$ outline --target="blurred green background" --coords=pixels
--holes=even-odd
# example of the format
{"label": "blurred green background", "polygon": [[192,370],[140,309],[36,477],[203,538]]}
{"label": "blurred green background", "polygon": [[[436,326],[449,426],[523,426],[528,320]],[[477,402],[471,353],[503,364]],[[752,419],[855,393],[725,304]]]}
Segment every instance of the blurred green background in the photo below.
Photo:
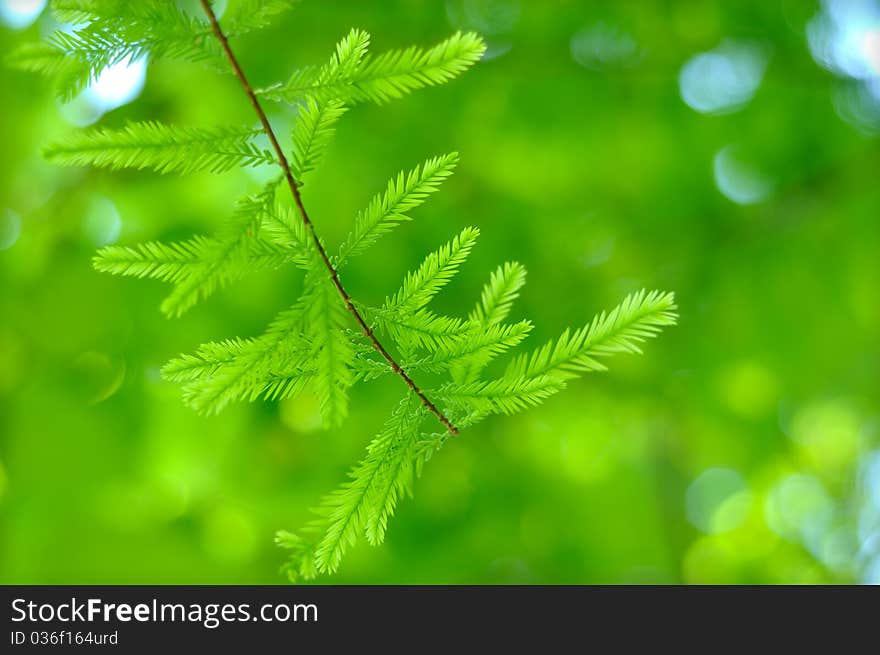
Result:
{"label": "blurred green background", "polygon": [[[374,50],[435,42],[458,28],[479,30],[491,44],[486,60],[457,81],[381,107],[359,105],[345,117],[323,169],[303,192],[321,233],[334,245],[348,231],[356,211],[397,171],[454,148],[463,158],[457,175],[405,225],[349,270],[345,280],[356,299],[378,303],[425,253],[470,224],[482,229],[481,241],[462,272],[439,300],[442,310],[462,314],[471,307],[489,270],[511,258],[527,265],[530,279],[514,313],[538,324],[528,343],[537,344],[643,287],[676,291],[682,320],[638,356],[618,356],[607,374],[588,376],[542,406],[514,418],[492,418],[454,440],[427,466],[413,499],[402,503],[383,547],[358,546],[330,583],[763,583],[880,582],[880,183],[880,9],[875,1],[611,2],[503,0],[306,0],[270,29],[234,42],[255,85],[283,79],[295,65],[325,61],[337,39],[355,25],[372,33]],[[191,65],[161,61],[119,68],[69,106],[58,104],[46,80],[0,67],[0,541],[0,581],[7,583],[277,583],[284,554],[271,543],[276,529],[299,527],[318,498],[339,483],[401,395],[400,381],[388,378],[354,390],[351,417],[341,430],[320,431],[314,398],[233,406],[219,416],[203,418],[183,406],[176,386],[162,381],[157,370],[169,358],[211,339],[256,334],[297,293],[299,275],[286,270],[252,276],[172,322],[157,311],[167,289],[162,283],[100,276],[89,265],[96,246],[185,237],[215,229],[241,193],[255,188],[265,171],[182,177],[51,167],[40,158],[40,145],[83,124],[152,119],[185,124],[252,123],[252,110],[233,80]],[[0,0],[2,52],[55,28],[40,0]],[[285,134],[291,115],[275,105],[270,117]]]}

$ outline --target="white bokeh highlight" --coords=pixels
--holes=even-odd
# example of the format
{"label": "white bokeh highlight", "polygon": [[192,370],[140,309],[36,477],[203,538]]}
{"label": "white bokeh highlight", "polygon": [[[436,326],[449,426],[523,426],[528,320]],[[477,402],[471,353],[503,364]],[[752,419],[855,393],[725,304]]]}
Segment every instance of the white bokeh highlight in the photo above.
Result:
{"label": "white bokeh highlight", "polygon": [[34,23],[43,11],[47,4],[47,0],[0,0],[0,21],[7,26],[16,30],[21,30],[25,29]]}
{"label": "white bokeh highlight", "polygon": [[679,87],[682,100],[695,111],[708,114],[720,114],[731,113],[743,108],[754,96],[761,84],[767,64],[767,55],[764,49],[755,44],[726,41],[713,50],[695,55],[682,66],[679,75]]}
{"label": "white bokeh highlight", "polygon": [[745,158],[740,149],[732,145],[728,145],[717,152],[713,159],[713,174],[715,183],[718,189],[726,198],[739,205],[751,205],[765,200],[771,193],[774,187],[773,181]]}
{"label": "white bokeh highlight", "polygon": [[88,87],[84,93],[87,99],[95,106],[106,112],[128,103],[135,99],[141,92],[145,84],[147,63],[145,58],[132,60],[129,56],[122,60],[105,68]]}
{"label": "white bokeh highlight", "polygon": [[815,60],[822,66],[839,75],[857,79],[868,79],[880,75],[880,4],[874,0],[825,0],[822,4],[822,9],[807,25],[808,44]]}
{"label": "white bokeh highlight", "polygon": [[821,11],[807,25],[807,38],[811,54],[818,64],[842,78],[845,82],[834,89],[832,98],[835,110],[841,119],[865,133],[872,134],[880,132],[880,3],[876,0],[824,0]]}
{"label": "white bokeh highlight", "polygon": [[102,70],[92,82],[73,101],[61,106],[62,115],[72,124],[81,127],[94,123],[107,112],[129,103],[139,96],[145,86],[147,67],[147,58],[132,59],[127,57]]}

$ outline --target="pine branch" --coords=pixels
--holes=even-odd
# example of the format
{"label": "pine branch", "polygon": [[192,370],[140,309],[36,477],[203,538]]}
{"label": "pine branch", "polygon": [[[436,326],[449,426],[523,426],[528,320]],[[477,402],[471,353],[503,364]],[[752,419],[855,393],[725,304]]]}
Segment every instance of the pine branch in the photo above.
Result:
{"label": "pine branch", "polygon": [[557,376],[543,374],[541,375],[506,375],[502,378],[486,382],[481,381],[462,384],[450,383],[437,390],[438,396],[458,410],[464,409],[483,415],[491,413],[513,414],[532,406],[536,406],[565,387],[565,381]]}
{"label": "pine branch", "polygon": [[425,49],[414,47],[386,52],[374,57],[366,57],[358,67],[343,74],[334,75],[326,66],[319,69],[307,68],[296,72],[287,83],[260,90],[261,95],[269,99],[294,104],[310,98],[321,100],[335,99],[353,103],[369,101],[381,104],[403,96],[418,89],[443,83],[457,77],[482,57],[486,46],[482,39],[476,34],[459,32],[431,48]]}
{"label": "pine branch", "polygon": [[441,248],[427,256],[418,269],[408,274],[400,290],[382,306],[384,313],[394,313],[404,315],[410,315],[423,307],[450,281],[469,254],[479,234],[478,228],[468,227]]}
{"label": "pine branch", "polygon": [[252,166],[275,163],[271,153],[260,150],[250,142],[258,133],[251,129],[222,127],[210,128],[183,128],[164,125],[157,122],[130,123],[120,131],[101,128],[83,131],[44,149],[44,156],[52,163],[70,166],[90,165],[114,169],[129,168],[143,169],[149,168],[161,173],[175,172],[185,174],[199,171],[224,172],[240,166]]}
{"label": "pine branch", "polygon": [[[210,254],[219,251],[219,242],[214,238],[198,236],[183,242],[146,242],[129,247],[113,245],[104,247],[97,252],[93,260],[94,268],[100,272],[132,277],[153,279],[175,283],[195,274],[196,270],[207,265]],[[250,271],[278,268],[291,259],[289,250],[262,240],[254,240],[248,244],[247,266]]]}
{"label": "pine branch", "polygon": [[[507,262],[494,271],[482,291],[480,300],[469,315],[469,321],[477,325],[483,330],[487,330],[503,321],[508,315],[515,300],[519,295],[519,291],[525,283],[526,269],[518,262]],[[462,362],[450,371],[454,382],[473,382],[491,359],[482,359],[472,358]]]}
{"label": "pine branch", "polygon": [[[54,0],[52,7],[55,17],[61,22],[77,26],[74,30],[54,32],[47,42],[35,47],[29,44],[13,52],[6,60],[15,67],[55,77],[57,93],[62,100],[68,101],[95,79],[104,68],[127,59],[137,59],[149,56],[153,59],[167,58],[207,63],[218,70],[223,61],[222,50],[213,38],[210,25],[181,10],[174,1],[163,0]],[[297,0],[246,0],[232,4],[224,21],[230,34],[239,35],[266,27],[274,17],[291,8]]]}
{"label": "pine branch", "polygon": [[162,370],[163,377],[167,380],[178,383],[188,383],[206,379],[215,375],[225,366],[230,365],[247,350],[254,347],[254,340],[248,339],[233,338],[219,342],[209,342],[201,345],[194,355],[185,354],[167,363]]}
{"label": "pine branch", "polygon": [[247,269],[247,257],[256,239],[256,230],[258,226],[250,215],[240,215],[229,223],[223,236],[214,242],[212,246],[198,266],[192,268],[187,275],[178,280],[174,289],[161,305],[161,309],[166,315],[178,317],[195,305],[198,301],[206,299],[216,291],[224,286],[231,280],[241,276]]}
{"label": "pine branch", "polygon": [[299,0],[239,0],[239,2],[230,2],[224,15],[223,22],[226,33],[230,36],[237,36],[268,27],[277,16],[290,10],[299,3]]}
{"label": "pine branch", "polygon": [[341,268],[349,258],[362,253],[381,237],[401,222],[411,220],[407,213],[422,204],[430,194],[437,190],[442,182],[451,175],[458,161],[458,153],[452,153],[429,159],[421,166],[417,166],[408,173],[402,171],[394,178],[390,180],[384,193],[374,196],[367,208],[356,216],[355,228],[340,248],[340,252],[337,259],[337,267]]}
{"label": "pine branch", "polygon": [[[306,306],[300,302],[280,313],[262,335],[254,339],[220,342],[227,345],[219,348],[213,343],[205,344],[193,355],[184,355],[168,363],[162,370],[163,376],[172,381],[178,380],[184,382],[184,399],[189,406],[202,413],[215,414],[231,402],[238,400],[254,400],[260,397],[282,398],[293,395],[302,389],[314,373],[311,350],[304,335]],[[278,386],[281,379],[285,380],[283,389]]]}
{"label": "pine branch", "polygon": [[314,261],[312,255],[312,246],[305,228],[296,218],[288,208],[277,206],[274,210],[264,213],[261,230],[263,235],[286,254],[287,259],[304,268],[310,267]]}
{"label": "pine branch", "polygon": [[[239,203],[235,215],[221,228],[216,239],[211,242],[211,247],[206,250],[197,266],[190,267],[186,275],[177,280],[175,288],[162,304],[162,311],[171,316],[180,316],[199,301],[207,298],[217,290],[253,269],[255,262],[249,258],[253,252],[270,256],[270,262],[277,262],[280,254],[272,245],[260,242],[259,233],[261,225],[267,218],[274,215],[269,204],[274,196],[274,183],[270,182],[261,194],[243,199]],[[304,254],[286,244],[283,252],[286,259],[303,258]]]}
{"label": "pine branch", "polygon": [[216,246],[216,240],[207,237],[197,236],[187,241],[174,243],[146,242],[132,247],[111,245],[100,249],[93,258],[93,267],[100,272],[143,278],[151,278],[173,283],[182,279],[203,263],[206,253]]}
{"label": "pine branch", "polygon": [[[283,94],[291,104],[308,103],[309,101],[323,103],[347,100],[343,97],[332,93],[332,89],[349,84],[351,79],[356,75],[367,52],[370,42],[370,35],[362,30],[352,29],[337,45],[334,53],[328,62],[322,66],[309,66],[295,70],[286,84],[277,84],[267,89],[259,89],[256,93],[269,99],[281,100]],[[314,92],[291,95],[280,90],[285,89],[299,89],[310,88]]]}
{"label": "pine branch", "polygon": [[496,324],[484,329],[478,328],[471,322],[467,330],[459,339],[454,337],[444,343],[429,355],[405,363],[407,370],[422,370],[438,373],[443,373],[463,363],[483,367],[500,354],[522,342],[532,330],[532,323],[526,320],[513,324]]}
{"label": "pine branch", "polygon": [[66,101],[71,99],[93,79],[93,73],[89,64],[81,59],[71,56],[56,45],[45,42],[23,44],[8,54],[5,58],[5,62],[8,66],[24,71],[41,74],[54,79],[55,93],[61,100]]}
{"label": "pine branch", "polygon": [[459,33],[428,49],[413,47],[402,50],[389,51],[367,61],[352,84],[350,92],[354,100],[366,100],[381,103],[401,97],[414,90],[443,83],[457,77],[480,59],[485,52],[486,46],[482,39],[474,33]]}
{"label": "pine branch", "polygon": [[97,270],[117,274],[158,279],[173,283],[176,287],[162,305],[163,312],[172,316],[179,316],[199,301],[208,297],[218,289],[254,270],[262,268],[276,268],[290,261],[302,266],[312,261],[310,244],[299,224],[291,220],[290,212],[275,203],[275,191],[278,181],[274,180],[268,183],[260,193],[240,200],[235,215],[221,227],[216,237],[196,237],[187,241],[169,244],[149,242],[132,247],[108,246],[96,253],[93,264]]}
{"label": "pine branch", "polygon": [[496,325],[505,319],[509,313],[513,303],[519,295],[519,291],[525,285],[526,271],[522,265],[516,262],[509,262],[501,266],[492,273],[489,280],[482,290],[480,301],[469,316],[470,320],[484,327]]}
{"label": "pine branch", "polygon": [[[425,407],[453,434],[457,434],[457,429],[423,392],[394,359],[385,347],[375,336],[372,329],[365,321],[357,309],[352,299],[341,283],[337,272],[315,231],[314,226],[303,203],[299,188],[292,173],[289,163],[270,123],[256,95],[233,52],[208,0],[200,0],[203,9],[208,17],[215,35],[219,41],[232,67],[235,74],[253,107],[277,157],[278,163],[284,172],[290,190],[303,222],[312,239],[316,250],[340,297],[368,340],[394,371],[420,400]],[[363,39],[353,38],[351,47],[347,47],[344,52],[337,51],[338,60],[348,56],[354,61],[367,46],[361,46]]]}
{"label": "pine branch", "polygon": [[556,342],[551,341],[529,354],[522,355],[513,360],[502,377],[488,382],[449,383],[436,392],[457,411],[468,410],[481,414],[501,412],[511,414],[541,402],[564,388],[566,381],[581,373],[607,370],[598,359],[619,353],[641,353],[638,343],[658,334],[662,327],[674,325],[676,320],[674,294],[655,291],[648,293],[643,290],[632,294],[610,312],[597,315],[589,324],[573,333],[566,330]]}
{"label": "pine branch", "polygon": [[58,20],[76,25],[76,29],[69,31],[57,31],[50,38],[41,62],[24,52],[12,57],[20,62],[22,54],[28,59],[27,68],[46,74],[56,74],[58,65],[51,60],[63,60],[66,74],[57,78],[57,91],[62,100],[69,100],[97,76],[107,66],[128,59],[136,59],[148,56],[154,59],[167,58],[209,62],[219,61],[220,50],[211,38],[208,25],[180,10],[175,3],[164,0],[55,0],[53,10]]}
{"label": "pine branch", "polygon": [[[225,171],[237,167],[276,163],[282,172],[257,195],[244,198],[216,235],[171,243],[149,242],[134,246],[110,246],[96,253],[95,268],[117,274],[158,279],[175,285],[162,310],[175,316],[252,269],[291,263],[305,270],[304,291],[294,306],[278,315],[260,336],[208,342],[166,364],[162,374],[183,386],[184,400],[199,412],[214,413],[233,401],[288,398],[310,386],[319,396],[324,425],[337,425],[348,413],[348,390],[355,383],[391,373],[402,379],[410,390],[350,474],[350,480],[322,501],[318,518],[296,534],[279,532],[278,541],[293,551],[287,570],[294,579],[336,571],[347,549],[363,534],[372,545],[384,541],[389,519],[425,464],[453,435],[494,413],[514,413],[544,401],[581,373],[605,370],[604,359],[616,353],[640,352],[639,344],[677,320],[673,294],[637,292],[584,326],[513,360],[498,378],[480,378],[490,361],[520,344],[532,330],[531,321],[505,322],[525,280],[525,268],[510,262],[494,270],[467,319],[436,314],[426,307],[464,263],[480,232],[468,227],[406,275],[399,290],[376,309],[355,304],[336,271],[403,221],[452,173],[458,158],[455,153],[427,160],[424,164],[394,177],[356,218],[354,228],[332,260],[301,200],[302,179],[318,167],[347,104],[368,101],[382,103],[417,89],[452,79],[479,59],[485,47],[479,36],[459,33],[431,49],[413,48],[369,56],[369,34],[352,29],[324,65],[297,70],[287,82],[261,91],[264,97],[296,103],[291,154],[286,154],[230,46],[228,36],[265,27],[274,16],[290,8],[296,0],[231,0],[222,30],[209,0],[199,0],[208,22],[197,19],[169,0],[56,0],[56,10],[78,25],[73,31],[55,34],[47,45],[25,48],[12,55],[18,66],[53,74],[66,94],[84,86],[106,65],[144,55],[209,61],[224,56],[255,111],[272,150],[261,150],[253,144],[258,131],[244,128],[180,128],[154,123],[133,123],[120,130],[97,129],[81,132],[47,149],[46,156],[58,164],[145,168],[161,172]],[[429,393],[417,386],[407,371],[446,376]],[[421,424],[430,413],[444,426],[446,432],[424,433]],[[275,197],[281,179],[287,182],[294,205]],[[388,336],[396,357],[382,344]]]}
{"label": "pine branch", "polygon": [[575,377],[578,373],[607,370],[599,359],[618,353],[641,353],[639,343],[658,334],[662,328],[676,324],[676,307],[673,294],[656,291],[648,292],[642,290],[628,296],[610,312],[597,315],[589,324],[573,332],[566,330],[555,343],[551,341],[531,353],[519,356],[509,366],[506,376],[520,376],[533,377],[549,374],[564,378]]}
{"label": "pine branch", "polygon": [[347,549],[354,545],[362,531],[372,545],[379,544],[384,538],[388,519],[394,512],[398,499],[410,489],[416,468],[416,455],[420,440],[420,426],[424,417],[424,409],[408,395],[398,406],[380,433],[368,446],[367,455],[349,474],[350,479],[337,490],[325,497],[315,511],[320,517],[307,528],[304,535],[279,534],[279,543],[294,549],[292,560],[287,566],[287,572],[309,578],[318,572],[325,573],[336,571]]}
{"label": "pine branch", "polygon": [[445,347],[452,348],[458,339],[462,338],[471,331],[471,326],[463,319],[438,315],[423,309],[407,316],[393,311],[377,309],[371,313],[380,327],[393,336],[395,341],[401,349],[408,350],[424,349],[432,352]]}
{"label": "pine branch", "polygon": [[335,125],[346,110],[344,104],[338,101],[330,101],[320,104],[311,99],[300,108],[299,115],[294,127],[292,136],[294,147],[293,155],[290,160],[290,165],[293,176],[301,185],[305,175],[318,167],[324,152],[335,131]]}
{"label": "pine branch", "polygon": [[354,375],[351,368],[354,352],[345,332],[346,316],[344,306],[338,302],[335,290],[317,266],[309,284],[309,290],[305,295],[308,312],[307,338],[311,344],[311,355],[317,368],[313,384],[320,401],[323,422],[326,427],[335,427],[342,423],[348,413],[348,389],[354,382]]}

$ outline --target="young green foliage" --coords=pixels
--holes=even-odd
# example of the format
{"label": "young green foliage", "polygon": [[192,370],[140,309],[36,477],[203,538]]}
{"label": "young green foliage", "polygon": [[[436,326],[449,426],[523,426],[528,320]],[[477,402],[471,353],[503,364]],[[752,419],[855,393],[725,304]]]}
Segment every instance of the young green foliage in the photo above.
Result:
{"label": "young green foliage", "polygon": [[480,300],[471,313],[469,319],[485,328],[496,325],[505,319],[525,282],[526,270],[522,265],[516,262],[507,262],[492,273],[482,292]]}
{"label": "young green foliage", "polygon": [[79,132],[45,148],[43,154],[52,163],[67,166],[80,166],[89,165],[117,170],[125,168],[151,169],[161,173],[191,173],[201,171],[220,173],[242,166],[252,166],[275,163],[271,153],[256,147],[252,141],[259,133],[251,128],[217,127],[208,128],[190,127],[183,128],[165,125],[156,122],[130,123],[120,130],[100,128]]}
{"label": "young green foliage", "polygon": [[[507,262],[493,272],[468,316],[448,316],[434,312],[429,304],[461,268],[475,245],[480,230],[469,226],[429,255],[378,305],[356,302],[345,292],[339,273],[353,257],[364,255],[382,237],[404,221],[451,175],[459,158],[456,153],[430,158],[412,170],[399,172],[353,219],[352,229],[334,256],[329,256],[303,206],[298,188],[320,165],[337,124],[350,105],[365,101],[383,103],[415,90],[448,81],[480,59],[486,47],[477,35],[459,33],[430,48],[415,47],[371,55],[367,33],[352,29],[324,65],[296,70],[290,79],[259,91],[261,97],[293,104],[296,118],[287,148],[268,152],[253,144],[258,132],[246,127],[180,127],[152,122],[132,123],[119,130],[100,128],[79,132],[45,149],[47,158],[62,165],[149,169],[163,173],[222,172],[238,167],[277,163],[284,170],[258,193],[241,198],[234,213],[210,236],[195,236],[185,241],[104,247],[94,258],[98,271],[160,280],[173,286],[161,309],[169,316],[178,316],[253,269],[289,266],[303,271],[303,290],[297,301],[277,315],[261,335],[210,342],[167,363],[162,371],[165,378],[181,385],[185,402],[199,412],[215,414],[232,402],[284,399],[309,389],[319,400],[325,426],[338,426],[350,412],[348,393],[352,385],[394,375],[408,384],[402,399],[344,484],[318,504],[317,518],[296,533],[280,532],[277,542],[291,550],[285,570],[293,581],[337,571],[346,553],[363,535],[370,544],[381,544],[400,499],[409,494],[424,465],[451,436],[495,413],[511,414],[541,403],[581,373],[605,370],[604,359],[616,354],[640,352],[639,344],[676,320],[673,294],[638,291],[610,311],[530,352],[514,356],[501,375],[486,375],[490,362],[522,344],[534,327],[529,320],[507,321],[525,281],[525,267]],[[224,53],[215,38],[221,28],[208,4],[204,5],[209,22],[163,1],[59,0],[53,4],[59,16],[80,26],[15,54],[19,65],[55,75],[66,97],[114,61],[145,55],[211,61]],[[263,27],[293,2],[241,0],[231,4],[221,21],[228,37]],[[274,143],[276,137],[256,100],[262,124]],[[419,387],[410,374],[432,380],[430,388]],[[292,195],[277,193],[286,181]],[[225,55],[237,65],[230,49]]]}
{"label": "young green foliage", "polygon": [[348,415],[348,390],[355,380],[352,370],[354,351],[346,330],[348,316],[332,285],[317,264],[307,282],[306,302],[308,307],[306,337],[311,346],[311,356],[315,366],[315,373],[312,387],[320,402],[325,427],[337,427]]}
{"label": "young green foliage", "polygon": [[320,104],[313,100],[309,101],[300,107],[298,118],[294,126],[292,134],[293,150],[290,163],[294,178],[302,184],[303,177],[319,166],[325,150],[334,135],[336,123],[347,110],[342,102],[335,100],[328,101]]}
{"label": "young green foliage", "polygon": [[348,259],[364,252],[380,238],[400,223],[411,220],[407,213],[422,204],[453,172],[458,160],[458,153],[451,153],[446,155],[431,158],[408,173],[402,171],[388,182],[386,190],[381,194],[374,196],[367,208],[357,215],[354,229],[342,245],[337,260],[337,267],[342,267]]}
{"label": "young green foliage", "polygon": [[[415,90],[444,83],[459,75],[481,58],[485,51],[485,43],[477,34],[459,32],[430,48],[411,47],[406,49],[388,51],[376,56],[363,56],[343,62],[341,54],[337,54],[329,63],[320,67],[307,67],[296,70],[287,82],[274,85],[258,92],[267,99],[294,104],[310,98],[320,100],[331,98],[353,102],[373,102],[381,104],[401,97]],[[358,51],[362,56],[369,44],[369,36],[355,29],[342,43],[356,42]]]}
{"label": "young green foliage", "polygon": [[451,241],[427,256],[419,268],[406,276],[402,286],[394,296],[386,301],[383,307],[384,312],[402,315],[411,315],[426,305],[451,279],[458,271],[460,266],[467,258],[479,235],[479,229],[469,227],[465,229]]}
{"label": "young green foliage", "polygon": [[279,267],[288,262],[302,264],[309,258],[308,243],[300,225],[292,221],[289,210],[274,203],[278,180],[272,180],[258,195],[241,198],[233,216],[223,224],[214,237],[197,236],[185,242],[167,244],[150,242],[133,247],[108,246],[97,252],[93,263],[97,270],[116,274],[154,278],[173,283],[175,288],[162,304],[161,310],[169,316],[180,316],[199,301],[210,296],[218,289],[254,270]]}
{"label": "young green foliage", "polygon": [[[46,41],[36,44],[27,44],[7,56],[8,63],[21,69],[43,74],[54,78],[58,95],[62,100],[69,100],[94,80],[103,69],[119,62],[147,57],[158,59],[164,58],[206,63],[216,70],[225,70],[221,48],[214,38],[209,25],[197,15],[189,14],[171,0],[52,0],[51,8],[57,20],[70,25],[72,29],[58,29]],[[238,35],[266,27],[275,16],[295,5],[297,0],[231,0],[228,4],[226,25],[230,35]]]}

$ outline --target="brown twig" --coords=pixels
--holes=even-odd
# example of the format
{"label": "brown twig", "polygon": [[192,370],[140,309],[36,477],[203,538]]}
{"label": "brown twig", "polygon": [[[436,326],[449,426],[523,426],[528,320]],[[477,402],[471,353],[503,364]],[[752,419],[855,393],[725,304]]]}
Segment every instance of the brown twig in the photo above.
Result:
{"label": "brown twig", "polygon": [[214,34],[219,41],[237,77],[257,114],[264,130],[270,141],[286,179],[303,222],[309,233],[334,285],[350,313],[355,319],[375,350],[382,356],[391,368],[406,384],[422,403],[446,428],[453,435],[457,435],[458,431],[451,421],[444,415],[415,383],[389,353],[377,338],[356,307],[351,297],[345,289],[317,234],[303,203],[299,188],[292,174],[290,166],[264,111],[236,58],[231,49],[226,36],[220,27],[209,0],[200,0],[203,8],[208,17]]}

